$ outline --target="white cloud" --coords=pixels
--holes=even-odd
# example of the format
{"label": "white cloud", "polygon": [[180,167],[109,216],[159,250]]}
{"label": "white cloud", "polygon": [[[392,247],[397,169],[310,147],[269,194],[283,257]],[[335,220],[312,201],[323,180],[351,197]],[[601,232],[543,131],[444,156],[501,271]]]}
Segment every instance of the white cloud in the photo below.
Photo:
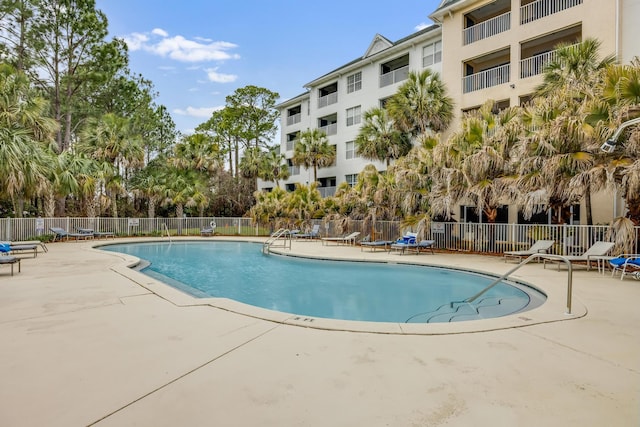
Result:
{"label": "white cloud", "polygon": [[209,118],[215,110],[216,111],[224,108],[219,106],[217,107],[202,107],[198,108],[189,106],[186,110],[180,109],[174,109],[173,112],[179,115],[195,117],[202,118]]}
{"label": "white cloud", "polygon": [[414,29],[416,30],[414,31],[419,31],[426,28],[430,26],[432,24],[423,23],[419,23],[421,24],[416,25]]}
{"label": "white cloud", "polygon": [[227,74],[218,73],[216,68],[206,69],[207,75],[210,81],[218,83],[227,83],[234,82],[238,77],[237,75]]}
{"label": "white cloud", "polygon": [[149,39],[147,35],[139,33],[133,33],[123,38],[123,39],[128,46],[131,51],[141,50],[145,44]]}
{"label": "white cloud", "polygon": [[158,28],[156,28],[151,31],[152,34],[157,35],[163,37],[168,37],[168,32],[165,31],[165,30]]}
{"label": "white cloud", "polygon": [[151,32],[146,34],[138,33],[133,33],[123,38],[131,51],[143,50],[156,55],[169,58],[183,62],[194,62],[221,61],[233,59],[240,59],[239,55],[230,51],[238,47],[236,44],[223,41],[213,41],[199,37],[191,40],[179,35],[170,37],[166,31],[155,27]]}

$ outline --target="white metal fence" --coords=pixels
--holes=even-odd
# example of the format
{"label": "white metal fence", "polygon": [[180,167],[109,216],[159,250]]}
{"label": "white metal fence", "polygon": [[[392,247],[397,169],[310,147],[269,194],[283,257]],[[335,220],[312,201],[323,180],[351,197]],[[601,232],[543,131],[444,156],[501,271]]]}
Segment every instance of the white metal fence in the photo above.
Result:
{"label": "white metal fence", "polygon": [[[609,241],[609,226],[517,224],[434,223],[424,233],[424,238],[437,241],[434,247],[447,250],[499,254],[507,250],[526,249],[537,240],[552,240],[556,242],[550,253],[561,255],[571,255],[584,253],[595,241]],[[172,236],[199,236],[201,229],[208,227],[215,223],[216,234],[246,236],[267,236],[276,230],[275,225],[257,225],[248,218],[209,217],[167,218],[83,218],[63,217],[61,218],[0,218],[0,240],[30,240],[52,234],[49,227],[60,227],[72,233],[81,228],[91,228],[98,232],[112,232],[119,236],[157,236],[166,235],[167,229]],[[362,221],[349,220],[345,228],[340,228],[342,221],[325,221],[320,219],[311,221],[309,228],[314,224],[319,224],[321,236],[334,236],[345,235],[358,230],[361,234],[360,238],[367,236],[373,240],[395,240],[405,232],[418,230],[403,229],[398,221],[378,221],[373,225],[367,225]],[[630,253],[640,253],[640,227],[635,227],[635,246],[627,249]]]}

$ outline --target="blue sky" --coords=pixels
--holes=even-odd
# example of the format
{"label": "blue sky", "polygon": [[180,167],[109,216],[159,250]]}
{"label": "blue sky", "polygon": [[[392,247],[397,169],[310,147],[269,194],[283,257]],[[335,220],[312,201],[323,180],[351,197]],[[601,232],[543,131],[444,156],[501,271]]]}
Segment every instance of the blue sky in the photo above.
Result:
{"label": "blue sky", "polygon": [[157,102],[167,107],[180,132],[188,133],[211,116],[211,112],[224,106],[226,96],[247,85],[257,85],[280,94],[280,102],[304,92],[304,84],[363,55],[377,33],[394,42],[432,23],[427,16],[436,9],[441,0],[351,1],[325,0],[321,2],[298,0],[196,0],[174,1],[142,0],[96,0],[97,8],[105,13],[109,22],[110,36],[124,38],[129,46],[131,70],[152,81],[159,94]]}

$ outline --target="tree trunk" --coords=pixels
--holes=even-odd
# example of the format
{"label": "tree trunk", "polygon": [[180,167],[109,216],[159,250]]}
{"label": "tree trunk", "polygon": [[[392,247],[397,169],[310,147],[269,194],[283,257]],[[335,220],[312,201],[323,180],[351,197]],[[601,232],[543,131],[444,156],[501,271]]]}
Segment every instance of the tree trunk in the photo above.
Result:
{"label": "tree trunk", "polygon": [[590,186],[588,184],[585,190],[585,201],[586,219],[587,225],[593,225],[592,210],[592,204]]}

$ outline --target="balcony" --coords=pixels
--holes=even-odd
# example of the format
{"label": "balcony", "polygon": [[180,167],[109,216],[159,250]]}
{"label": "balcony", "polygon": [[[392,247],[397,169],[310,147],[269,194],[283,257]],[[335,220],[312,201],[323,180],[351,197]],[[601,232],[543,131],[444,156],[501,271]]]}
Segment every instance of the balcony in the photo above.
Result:
{"label": "balcony", "polygon": [[300,173],[300,166],[298,165],[291,165],[288,167],[290,176],[299,175]]}
{"label": "balcony", "polygon": [[581,41],[582,28],[581,24],[579,24],[541,37],[521,43],[519,78],[527,78],[542,74],[547,64],[555,59],[558,45],[575,45]]}
{"label": "balcony", "polygon": [[508,12],[467,28],[463,29],[463,40],[464,46],[503,32],[510,30],[511,13]]}
{"label": "balcony", "polygon": [[291,115],[286,118],[286,122],[287,126],[288,126],[301,122],[301,114],[299,113],[297,114]]}
{"label": "balcony", "polygon": [[291,141],[286,141],[286,151],[290,151],[294,149],[295,140],[289,140]]}
{"label": "balcony", "polygon": [[328,197],[334,196],[336,191],[336,186],[333,186],[329,187],[318,187],[321,197],[325,198]]}
{"label": "balcony", "polygon": [[395,70],[381,75],[380,78],[380,87],[384,87],[393,84],[406,80],[408,75],[409,70],[409,66],[405,66]]}
{"label": "balcony", "polygon": [[524,59],[520,61],[520,78],[526,78],[542,74],[545,66],[550,62],[554,60],[556,51],[551,51],[528,58]]}
{"label": "balcony", "polygon": [[335,92],[318,98],[318,108],[322,108],[332,104],[334,104],[338,102],[338,94],[339,93]]}
{"label": "balcony", "polygon": [[462,81],[463,87],[463,93],[468,93],[488,88],[510,82],[510,64],[506,64],[463,77]]}
{"label": "balcony", "polygon": [[320,126],[318,129],[322,131],[328,136],[337,134],[337,123],[333,123],[328,125]]}
{"label": "balcony", "polygon": [[520,7],[520,24],[523,25],[562,11],[582,4],[584,0],[536,0]]}

